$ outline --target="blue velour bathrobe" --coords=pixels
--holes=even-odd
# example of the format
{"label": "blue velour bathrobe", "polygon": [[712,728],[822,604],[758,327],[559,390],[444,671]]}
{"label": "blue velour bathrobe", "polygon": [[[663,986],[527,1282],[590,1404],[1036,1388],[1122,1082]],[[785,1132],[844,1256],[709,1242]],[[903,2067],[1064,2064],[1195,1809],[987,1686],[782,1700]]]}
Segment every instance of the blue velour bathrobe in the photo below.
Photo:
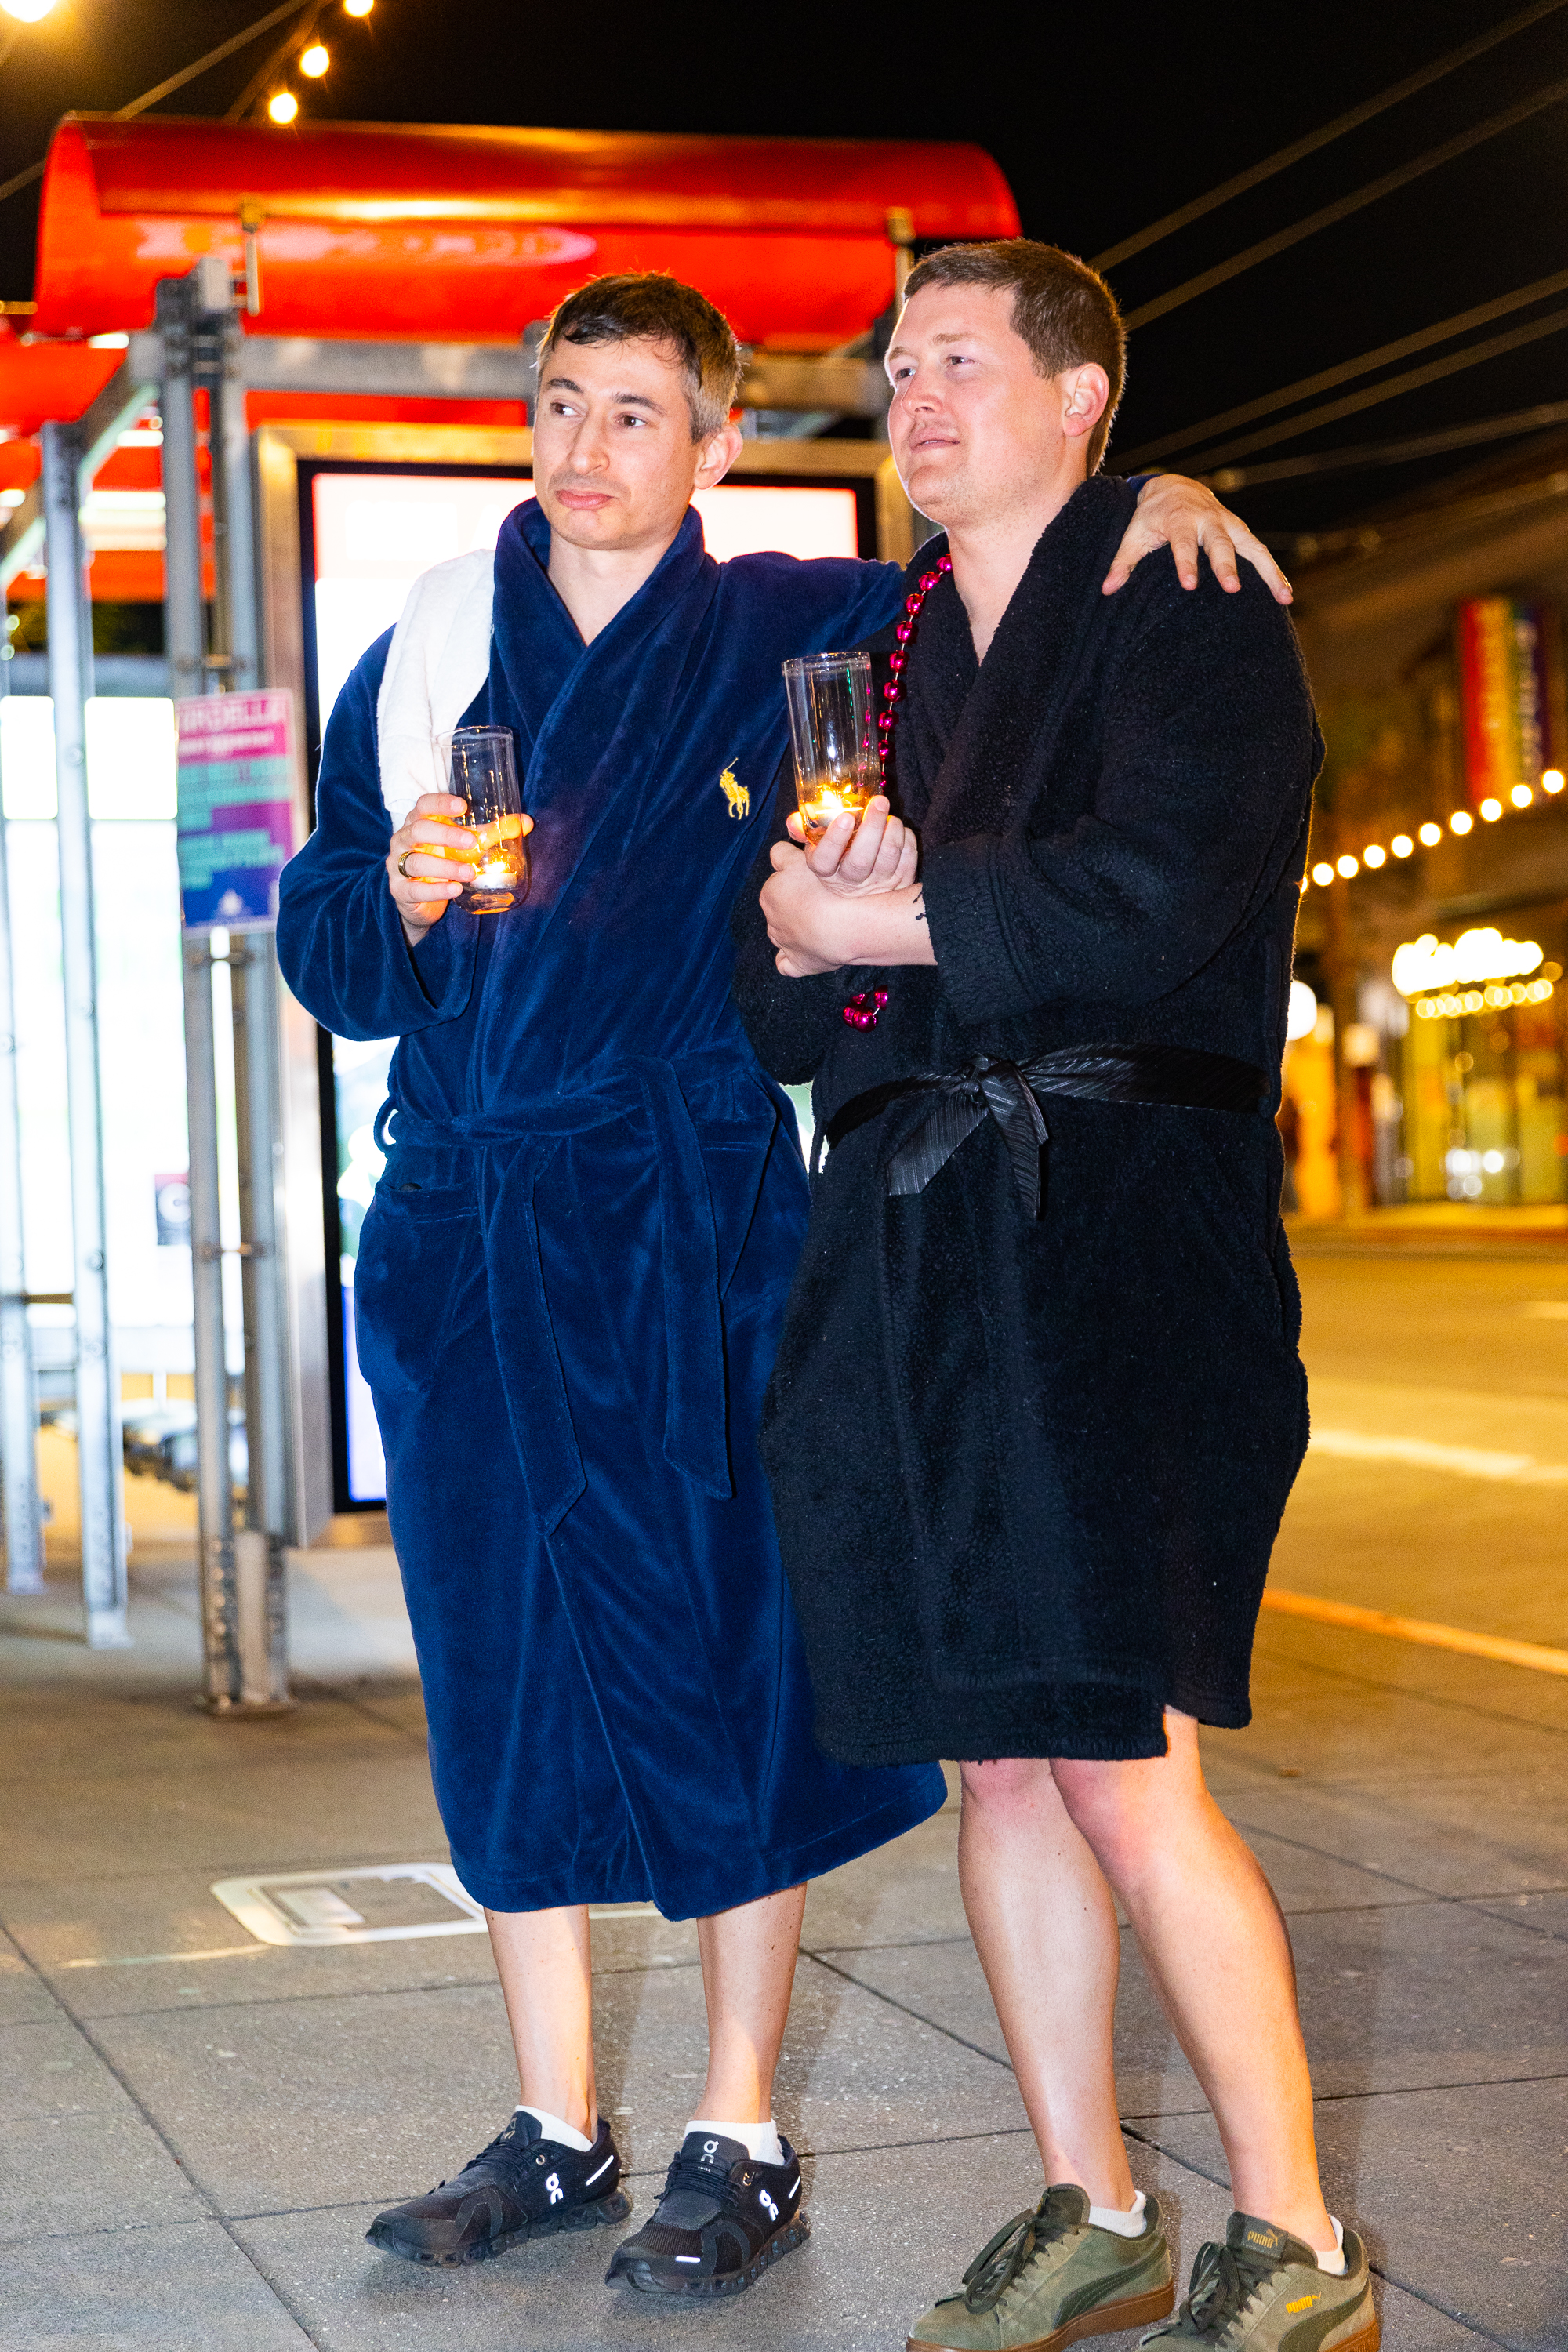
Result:
{"label": "blue velour bathrobe", "polygon": [[754,1433],[806,1214],[806,1187],[789,1101],[763,1072],[731,1005],[730,912],[770,822],[770,783],[784,741],[781,659],[863,637],[889,619],[904,590],[894,567],[763,555],[714,563],[694,511],[643,590],[586,648],[548,578],[549,526],[532,499],[507,519],[497,547],[491,669],[465,721],[514,729],[532,832],[533,887],[522,908],[483,919],[451,908],[416,950],[408,947],[384,870],[391,824],[378,781],[375,705],[390,638],[371,647],[340,695],[325,738],[314,835],[283,875],[278,949],[289,986],[324,1025],[345,1037],[399,1036],[380,1128],[389,1158],[361,1234],[355,1285],[358,1347],[386,1448],[388,1508],[425,1684],[436,1788],[459,1877],[474,1897],[500,1911],[651,1896],[669,1916],[701,1916],[759,1897],[860,1854],[933,1812],[945,1792],[935,1768],[846,1768],[815,1748],[805,1661],[782,1570]]}

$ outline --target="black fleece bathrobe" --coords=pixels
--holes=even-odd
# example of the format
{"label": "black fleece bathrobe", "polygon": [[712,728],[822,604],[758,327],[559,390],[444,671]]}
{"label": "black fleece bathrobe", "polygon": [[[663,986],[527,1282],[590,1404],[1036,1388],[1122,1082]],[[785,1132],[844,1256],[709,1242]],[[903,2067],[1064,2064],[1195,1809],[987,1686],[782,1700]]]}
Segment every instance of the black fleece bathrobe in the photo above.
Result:
{"label": "black fleece bathrobe", "polygon": [[[1112,599],[1099,587],[1136,501],[1124,483],[1102,477],[1081,487],[1043,536],[981,667],[950,576],[927,596],[905,667],[889,779],[898,806],[917,831],[936,966],[782,979],[752,890],[737,908],[737,999],[763,1062],[786,1084],[812,1079],[817,1124],[885,1083],[1091,1045],[1194,1048],[1258,1074],[1247,1110],[1036,1095],[1047,1131],[1039,1214],[1029,1213],[1001,1125],[987,1115],[919,1192],[889,1192],[887,1164],[930,1117],[931,1096],[901,1097],[842,1137],[814,1181],[811,1223],[764,1410],[762,1445],[816,1695],[816,1738],[832,1756],[858,1765],[1013,1756],[1125,1758],[1162,1754],[1166,1704],[1225,1727],[1247,1722],[1250,1648],[1271,1546],[1307,1438],[1299,1297],[1279,1220],[1279,1076],[1310,792],[1321,748],[1290,621],[1246,567],[1240,593],[1181,589],[1168,552],[1148,559]],[[846,1000],[882,989],[889,999],[870,1028],[846,1022]],[[916,559],[910,587],[944,550],[933,541]],[[869,641],[884,678],[893,631]],[[775,838],[794,795],[781,771]]]}

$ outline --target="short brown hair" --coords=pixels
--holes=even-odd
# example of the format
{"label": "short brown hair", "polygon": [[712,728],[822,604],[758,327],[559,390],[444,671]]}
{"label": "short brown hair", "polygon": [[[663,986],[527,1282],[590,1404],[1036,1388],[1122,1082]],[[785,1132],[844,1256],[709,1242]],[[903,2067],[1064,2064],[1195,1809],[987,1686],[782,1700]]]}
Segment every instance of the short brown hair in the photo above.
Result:
{"label": "short brown hair", "polygon": [[916,264],[905,289],[905,301],[929,287],[974,285],[1012,290],[1014,328],[1031,351],[1038,373],[1050,378],[1076,365],[1093,362],[1104,369],[1110,383],[1110,400],[1088,444],[1088,467],[1091,476],[1100,467],[1125,381],[1126,333],[1115,299],[1103,278],[1080,259],[1053,247],[1025,238],[946,246]]}
{"label": "short brown hair", "polygon": [[735,402],[742,369],[735,335],[721,313],[699,291],[670,276],[656,273],[600,277],[562,301],[551,318],[538,355],[541,373],[549,351],[559,342],[591,345],[610,341],[647,341],[672,348],[684,373],[693,442],[704,442],[722,428]]}

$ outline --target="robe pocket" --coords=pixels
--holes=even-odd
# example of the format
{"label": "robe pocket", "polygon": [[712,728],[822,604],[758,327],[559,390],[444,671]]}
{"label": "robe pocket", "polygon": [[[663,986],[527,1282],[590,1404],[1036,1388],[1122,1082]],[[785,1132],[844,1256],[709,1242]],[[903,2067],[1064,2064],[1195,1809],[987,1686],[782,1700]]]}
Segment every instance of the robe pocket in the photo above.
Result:
{"label": "robe pocket", "polygon": [[356,1344],[360,1366],[374,1395],[407,1395],[428,1388],[463,1300],[477,1281],[483,1297],[482,1234],[477,1201],[467,1188],[445,1187],[406,1195],[378,1189],[361,1230],[354,1281]]}
{"label": "robe pocket", "polygon": [[1225,1114],[1190,1111],[1182,1115],[1192,1122],[1187,1139],[1192,1154],[1192,1182],[1186,1192],[1187,1205],[1233,1277],[1237,1292],[1294,1353],[1300,1331],[1300,1300],[1281,1226],[1277,1219],[1273,1234],[1268,1233],[1266,1213],[1268,1171],[1254,1148],[1256,1139],[1213,1132],[1206,1123]]}

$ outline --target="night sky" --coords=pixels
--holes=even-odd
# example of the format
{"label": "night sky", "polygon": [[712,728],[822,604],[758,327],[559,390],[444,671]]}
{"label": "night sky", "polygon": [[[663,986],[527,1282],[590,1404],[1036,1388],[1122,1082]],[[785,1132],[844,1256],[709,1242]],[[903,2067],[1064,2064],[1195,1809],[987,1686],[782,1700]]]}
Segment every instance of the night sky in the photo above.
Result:
{"label": "night sky", "polygon": [[[309,116],[636,130],[965,139],[986,146],[1010,179],[1026,231],[1091,257],[1521,10],[1483,0],[1429,0],[1420,10],[1373,5],[1192,5],[1185,8],[922,7],[528,11],[490,0],[378,0],[368,21],[349,21],[335,0],[320,17],[334,62],[325,84],[295,83]],[[1163,436],[1568,267],[1568,98],[1137,332],[1111,465]],[[1563,6],[1376,120],[1109,272],[1129,311],[1568,75],[1568,6]],[[42,155],[52,125],[68,107],[115,109],[254,19],[261,0],[191,0],[176,10],[132,0],[60,0],[51,18],[23,32],[0,70],[0,180]],[[1256,455],[1254,464],[1407,438],[1568,397],[1568,329]],[[1323,530],[1499,456],[1529,454],[1527,439],[1241,489],[1234,501],[1271,535]],[[37,190],[0,203],[0,296],[30,293]],[[169,111],[221,115],[267,57],[270,35],[167,101]],[[1381,372],[1391,375],[1568,307],[1568,289]],[[1189,462],[1232,436],[1193,444]]]}

